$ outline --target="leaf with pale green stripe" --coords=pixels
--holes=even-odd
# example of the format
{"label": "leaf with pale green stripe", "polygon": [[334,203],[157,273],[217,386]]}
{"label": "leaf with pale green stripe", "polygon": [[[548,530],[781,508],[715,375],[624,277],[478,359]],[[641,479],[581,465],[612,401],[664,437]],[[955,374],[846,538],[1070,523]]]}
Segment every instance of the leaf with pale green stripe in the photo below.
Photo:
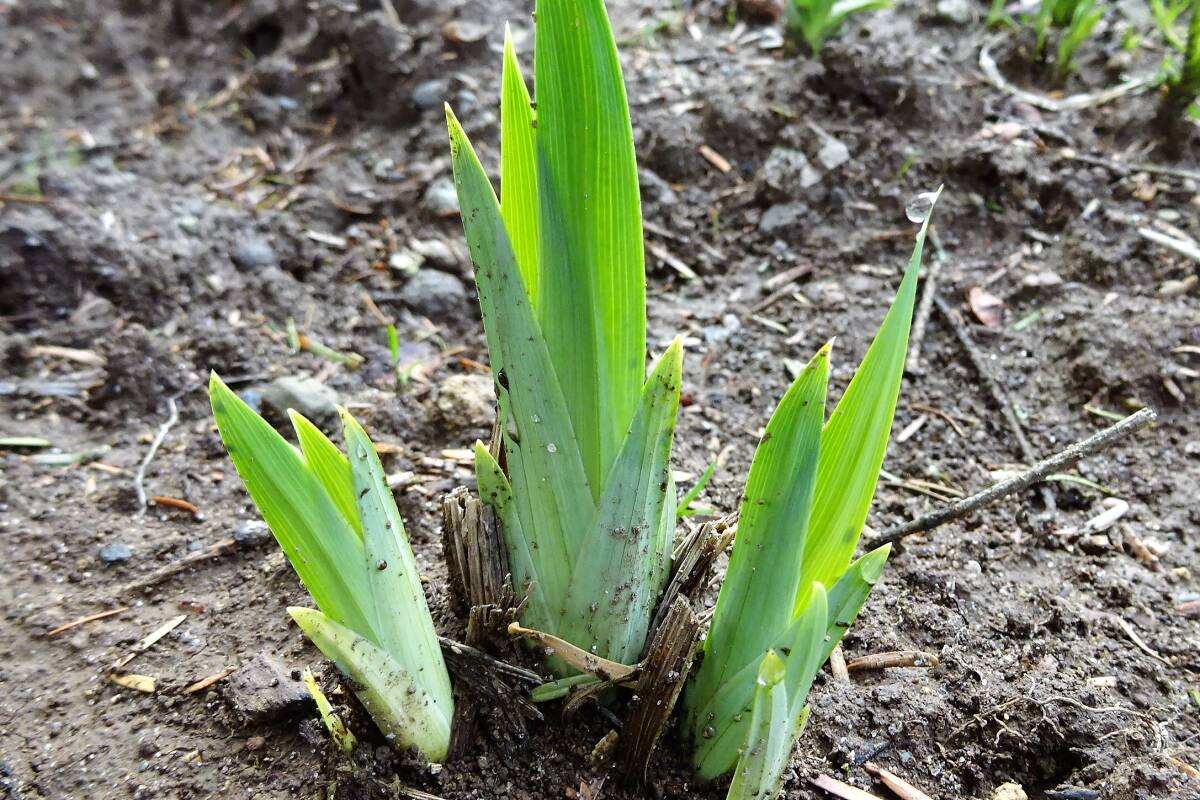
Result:
{"label": "leaf with pale green stripe", "polygon": [[676,338],[660,358],[642,392],[642,398],[623,446],[609,473],[591,531],[579,551],[568,587],[560,635],[586,650],[617,662],[632,663],[640,657],[649,625],[669,566],[665,557],[656,556],[669,551],[661,537],[670,535],[674,518],[674,508],[665,516],[664,507],[673,504],[669,461],[679,402],[682,365],[682,342]]}
{"label": "leaf with pale green stripe", "polygon": [[501,212],[528,294],[536,307],[538,295],[537,178],[535,152],[535,118],[528,89],[521,72],[509,29],[506,24],[502,75],[501,124]]}
{"label": "leaf with pale green stripe", "polygon": [[[755,663],[751,662],[726,678],[705,706],[697,708],[701,696],[689,694],[687,698],[692,709],[696,748],[693,757],[698,773],[705,777],[715,777],[731,769],[736,761],[738,748],[746,735],[746,712],[754,692]],[[881,574],[890,551],[890,545],[885,545],[859,558],[845,572],[826,596],[825,606],[827,615],[826,625],[814,654],[817,668],[824,664],[832,651],[856,619],[868,595]],[[792,622],[788,630],[770,645],[779,652],[793,652],[802,627],[813,619],[811,602],[804,614]],[[704,720],[704,724],[696,725],[696,718]]]}
{"label": "leaf with pale green stripe", "polygon": [[761,661],[765,650],[776,645],[793,621],[792,604],[797,592],[821,438],[831,346],[827,344],[815,355],[790,386],[773,413],[756,450],[743,493],[737,534],[726,575],[721,587],[699,671],[688,690],[696,736],[708,725],[709,702],[732,675],[743,674],[747,698],[751,690],[749,668]]}
{"label": "leaf with pale green stripe", "polygon": [[490,182],[459,123],[447,107],[454,173],[469,248],[475,265],[476,282],[500,410],[512,499],[523,530],[505,529],[510,548],[517,546],[512,537],[527,539],[536,588],[553,602],[565,596],[571,568],[596,509],[562,392],[541,331],[535,319]]}
{"label": "leaf with pale green stripe", "polygon": [[362,534],[361,522],[358,515],[349,463],[346,458],[328,438],[310,421],[294,410],[289,409],[289,414],[304,460],[313,471],[343,515],[361,538]]}
{"label": "leaf with pale green stripe", "polygon": [[645,373],[645,273],[638,179],[625,89],[608,17],[602,0],[542,0],[536,4],[535,71],[539,281],[538,308],[541,325],[566,403],[593,496],[598,499],[605,475],[621,447],[639,401]]}
{"label": "leaf with pale green stripe", "polygon": [[251,496],[300,579],[321,610],[333,620],[365,635],[374,636],[374,616],[364,560],[362,541],[337,504],[330,497],[316,473],[305,462],[300,453],[240,399],[213,373],[210,378],[209,395],[216,424],[230,457]]}
{"label": "leaf with pale green stripe", "polygon": [[358,698],[390,743],[402,750],[414,745],[431,762],[442,762],[448,753],[453,704],[449,694],[443,700],[429,693],[423,683],[424,675],[405,668],[386,652],[367,639],[313,609],[290,606],[288,612],[307,637],[350,679]]}
{"label": "leaf with pale green stripe", "polygon": [[376,615],[377,644],[403,667],[417,676],[427,691],[443,706],[451,701],[451,689],[436,632],[433,627],[418,568],[392,493],[387,484],[384,469],[372,443],[363,429],[344,409],[339,408],[352,476],[358,514],[362,519],[365,563]]}
{"label": "leaf with pale green stripe", "polygon": [[794,732],[799,722],[790,716],[787,687],[784,681],[785,669],[784,663],[774,651],[768,651],[762,658],[756,677],[754,697],[748,725],[749,735],[727,794],[727,800],[768,800],[776,795],[781,781],[780,753],[786,748],[789,757]]}
{"label": "leaf with pale green stripe", "polygon": [[924,242],[932,210],[917,234],[916,243],[899,290],[865,357],[825,426],[822,436],[815,498],[804,555],[802,580],[793,610],[799,613],[808,600],[804,589],[814,581],[831,586],[846,567],[855,550],[871,503],[887,448],[903,375]]}

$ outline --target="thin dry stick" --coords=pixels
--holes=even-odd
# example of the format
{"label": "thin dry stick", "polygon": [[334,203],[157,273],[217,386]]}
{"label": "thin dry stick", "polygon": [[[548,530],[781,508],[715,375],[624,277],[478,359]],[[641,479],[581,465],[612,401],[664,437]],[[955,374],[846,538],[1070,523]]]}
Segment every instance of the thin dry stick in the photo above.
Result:
{"label": "thin dry stick", "polygon": [[177,406],[173,398],[168,398],[168,418],[159,428],[144,459],[139,466],[134,478],[135,486],[139,508],[138,517],[144,516],[148,501],[144,486],[144,481],[146,472],[157,451],[162,444],[170,430],[178,420],[178,411]]}
{"label": "thin dry stick", "polygon": [[1144,408],[1109,427],[1035,464],[1027,470],[956,502],[936,510],[917,519],[890,528],[865,543],[864,547],[868,550],[900,540],[909,535],[930,530],[947,522],[967,515],[1002,498],[1025,489],[1049,475],[1071,466],[1080,460],[1113,444],[1145,426],[1158,417],[1156,412],[1148,408]]}
{"label": "thin dry stick", "polygon": [[46,637],[51,638],[81,625],[100,620],[119,614],[129,609],[129,606],[122,606],[117,608],[91,614],[87,615],[64,624],[60,625],[47,633]]}
{"label": "thin dry stick", "polygon": [[1200,248],[1192,242],[1175,238],[1146,227],[1138,227],[1138,233],[1142,237],[1174,251],[1200,263]]}
{"label": "thin dry stick", "polygon": [[910,374],[921,374],[920,359],[922,345],[937,289],[938,278],[945,260],[940,241],[935,231],[931,231],[930,237],[935,249],[935,256],[931,261],[923,277],[924,291],[920,301],[912,324],[906,370]]}
{"label": "thin dry stick", "polygon": [[1001,37],[996,37],[984,45],[980,52],[979,59],[980,69],[991,83],[1000,90],[1028,104],[1047,111],[1059,112],[1083,109],[1101,105],[1127,94],[1144,91],[1152,85],[1155,77],[1154,73],[1146,73],[1136,76],[1117,85],[1095,92],[1071,95],[1063,98],[1052,98],[1041,94],[1020,89],[1014,85],[1002,75],[990,49],[997,44]]}
{"label": "thin dry stick", "polygon": [[[941,297],[935,297],[933,301],[942,315],[951,326],[957,338],[971,361],[974,368],[987,386],[995,402],[1000,408],[1007,424],[1013,434],[1022,458],[1027,463],[1032,462],[1036,459],[1036,455],[1015,412],[1013,404],[988,367],[986,361],[973,342],[963,322]],[[1056,506],[1053,492],[1048,486],[1042,485],[1040,489],[1046,513],[1054,513]]]}

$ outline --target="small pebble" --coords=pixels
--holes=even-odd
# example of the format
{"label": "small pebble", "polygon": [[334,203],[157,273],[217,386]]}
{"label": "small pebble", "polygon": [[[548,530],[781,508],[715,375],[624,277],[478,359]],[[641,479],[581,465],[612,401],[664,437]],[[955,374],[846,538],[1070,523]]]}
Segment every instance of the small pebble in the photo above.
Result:
{"label": "small pebble", "polygon": [[279,266],[279,259],[269,241],[262,236],[252,235],[240,239],[235,243],[230,255],[235,265],[245,271],[255,271],[266,268]]}
{"label": "small pebble", "polygon": [[121,542],[115,542],[104,546],[99,552],[100,559],[106,563],[119,563],[127,561],[132,557],[133,553],[130,546]]}

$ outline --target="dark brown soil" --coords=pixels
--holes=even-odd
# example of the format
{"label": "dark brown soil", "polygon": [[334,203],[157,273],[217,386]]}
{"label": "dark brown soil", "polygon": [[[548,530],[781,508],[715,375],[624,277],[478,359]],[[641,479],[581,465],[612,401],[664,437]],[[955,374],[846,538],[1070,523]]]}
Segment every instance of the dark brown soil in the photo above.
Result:
{"label": "dark brown soil", "polygon": [[[434,404],[447,379],[486,362],[458,219],[437,203],[449,166],[440,101],[450,99],[488,164],[498,161],[498,51],[504,17],[530,53],[528,3],[396,2],[407,27],[395,28],[373,2],[250,0],[240,3],[30,0],[0,3],[0,192],[40,191],[43,202],[0,202],[0,436],[45,436],[59,453],[89,453],[69,466],[37,464],[34,450],[0,450],[0,789],[8,798],[397,797],[401,783],[448,798],[564,798],[606,774],[588,755],[610,725],[595,707],[563,722],[554,706],[516,747],[482,736],[472,757],[432,774],[389,750],[345,694],[335,694],[363,743],[349,758],[334,753],[309,707],[246,718],[228,681],[188,695],[188,684],[272,653],[290,670],[312,665],[334,687],[333,673],[283,612],[306,597],[271,540],[241,545],[140,589],[150,575],[245,528],[257,517],[221,449],[204,397],[210,368],[253,396],[280,375],[314,375],[334,389],[379,440],[399,445],[387,468],[412,475],[398,495],[442,630],[454,635],[463,624],[449,612],[436,509],[443,492],[472,478],[456,450],[487,434],[487,418],[452,427]],[[1107,424],[1087,407],[1122,413],[1147,403],[1162,411],[1156,426],[1077,468],[1132,506],[1119,525],[1097,538],[1071,532],[1102,509],[1100,493],[1075,483],[1053,483],[1058,510],[1047,517],[1032,491],[901,546],[844,647],[850,657],[898,648],[933,652],[940,665],[819,680],[786,796],[817,797],[804,778],[818,769],[887,795],[861,768],[869,757],[940,798],[986,798],[1010,780],[1034,798],[1199,798],[1200,708],[1187,694],[1200,682],[1200,630],[1175,608],[1197,592],[1200,473],[1200,295],[1185,282],[1198,265],[1139,237],[1137,228],[1165,223],[1200,237],[1200,184],[1095,161],[1152,162],[1196,172],[1196,126],[1186,129],[1173,162],[1152,126],[1153,94],[1081,112],[1047,113],[999,94],[976,71],[986,3],[970,3],[971,24],[941,20],[927,3],[868,16],[827,47],[822,62],[770,45],[773,28],[729,23],[720,3],[612,3],[628,81],[650,226],[651,348],[688,336],[677,467],[695,476],[719,452],[725,457],[704,500],[732,510],[760,428],[789,378],[787,365],[836,335],[835,386],[844,387],[891,295],[915,233],[902,210],[910,195],[946,183],[935,226],[946,254],[941,295],[956,306],[976,284],[1005,301],[1005,325],[970,332],[1018,407],[1035,449],[1046,454]],[[932,507],[912,479],[970,492],[1021,458],[995,405],[945,323],[935,314],[922,347],[923,372],[906,380],[896,430],[926,418],[910,439],[893,443],[870,523],[878,529]],[[603,797],[722,797],[724,790],[691,784],[673,733],[644,792],[606,780]],[[850,158],[808,188],[768,159],[775,147],[803,151],[814,164],[824,140],[813,125],[847,146]],[[140,516],[133,477],[173,397],[180,413],[145,476],[147,493],[188,499],[200,516],[157,505]],[[158,680],[153,694],[111,684],[106,668],[149,632],[182,613],[187,619],[128,667]],[[1113,29],[1086,46],[1068,92],[1103,86],[1120,38]],[[288,347],[287,318],[309,337],[367,360],[358,370]],[[391,378],[382,315],[396,320],[406,361],[422,362],[404,387]],[[800,266],[797,289],[762,307],[770,277]],[[124,605],[127,611],[46,638],[58,624]],[[426,255],[419,280],[387,267],[418,252]],[[1002,59],[1015,78],[1039,76],[1017,52]],[[689,283],[662,261],[668,251],[701,275]],[[697,152],[704,143],[733,163],[723,175]],[[43,345],[84,349],[103,359],[69,360]],[[1125,537],[1158,550],[1157,564],[1138,560]],[[130,558],[110,564],[100,550],[126,544]],[[1136,56],[1133,71],[1162,56]]]}

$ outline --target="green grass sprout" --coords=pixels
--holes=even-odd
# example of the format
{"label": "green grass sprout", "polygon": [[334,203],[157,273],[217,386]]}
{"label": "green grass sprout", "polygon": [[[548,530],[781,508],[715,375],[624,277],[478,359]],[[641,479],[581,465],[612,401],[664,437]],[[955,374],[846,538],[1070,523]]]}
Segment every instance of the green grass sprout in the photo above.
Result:
{"label": "green grass sprout", "polygon": [[819,57],[825,42],[835,34],[840,26],[851,16],[868,11],[886,9],[892,6],[891,0],[791,0],[786,7],[786,25],[789,31],[803,40],[810,49],[813,55]]}
{"label": "green grass sprout", "polygon": [[802,722],[806,698],[816,674],[854,620],[887,561],[889,546],[877,548],[851,563],[881,471],[903,375],[921,257],[929,220],[926,215],[898,293],[852,380],[827,422],[824,418],[831,344],[823,346],[794,380],[774,411],[754,456],[744,490],[734,547],[704,646],[704,660],[686,690],[687,727],[694,741],[693,764],[700,778],[707,780],[735,771],[730,800],[773,797]]}
{"label": "green grass sprout", "polygon": [[212,373],[208,392],[219,433],[247,490],[318,609],[291,607],[288,612],[307,637],[348,677],[360,701],[386,737],[399,749],[414,747],[433,763],[445,759],[448,750],[453,706],[450,681],[427,605],[417,566],[378,455],[363,428],[343,409],[339,409],[349,459],[304,416],[290,412],[300,449],[293,447]]}

